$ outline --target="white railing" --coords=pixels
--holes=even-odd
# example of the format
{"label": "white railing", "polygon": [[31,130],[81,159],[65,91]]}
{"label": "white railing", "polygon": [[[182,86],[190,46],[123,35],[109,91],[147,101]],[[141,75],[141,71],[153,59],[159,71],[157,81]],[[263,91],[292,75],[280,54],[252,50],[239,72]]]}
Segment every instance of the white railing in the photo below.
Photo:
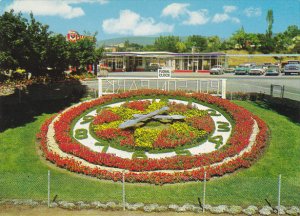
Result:
{"label": "white railing", "polygon": [[168,79],[150,78],[124,77],[98,77],[98,93],[99,97],[106,94],[112,94],[131,90],[144,89],[158,89],[172,91],[180,90],[187,91],[205,93],[210,94],[221,97],[226,100],[226,79],[209,79],[201,78],[203,79],[193,78],[172,78]]}

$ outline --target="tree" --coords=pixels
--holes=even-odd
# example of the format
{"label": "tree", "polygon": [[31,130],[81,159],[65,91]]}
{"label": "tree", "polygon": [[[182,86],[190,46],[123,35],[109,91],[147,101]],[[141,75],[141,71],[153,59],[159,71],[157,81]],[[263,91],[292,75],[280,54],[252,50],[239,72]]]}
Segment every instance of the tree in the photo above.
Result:
{"label": "tree", "polygon": [[283,32],[284,36],[286,36],[288,38],[293,38],[297,36],[300,36],[300,30],[297,25],[290,25],[292,26],[288,26],[287,28],[288,29]]}
{"label": "tree", "polygon": [[180,41],[176,43],[176,48],[177,52],[182,53],[187,51],[187,48],[185,43]]}
{"label": "tree", "polygon": [[231,36],[231,40],[235,43],[235,48],[238,49],[245,49],[246,47],[246,43],[247,39],[246,36],[246,32],[245,32],[243,27],[240,27],[242,28],[238,30]]}
{"label": "tree", "polygon": [[266,18],[267,24],[268,22],[268,27],[266,32],[267,38],[272,38],[272,33],[273,35],[272,31],[274,20],[273,14],[273,10],[271,9],[269,10],[268,10]]}
{"label": "tree", "polygon": [[270,38],[269,38],[264,34],[257,34],[258,37],[261,45],[260,44],[259,51],[261,51],[261,52],[266,54],[270,53],[274,51],[275,43],[274,39]]}
{"label": "tree", "polygon": [[206,38],[202,36],[198,35],[192,35],[187,38],[186,45],[189,50],[191,50],[193,46],[194,47],[195,47],[198,52],[206,50],[208,47],[208,42]]}
{"label": "tree", "polygon": [[[71,65],[76,68],[80,69],[79,73],[80,72],[85,71],[87,65],[92,65],[94,64],[96,60],[96,56],[95,52],[96,48],[96,42],[90,38],[84,38],[74,42],[68,42],[69,46],[69,51],[68,49],[69,55],[69,59],[70,65]],[[97,51],[97,55],[99,56],[99,51]]]}
{"label": "tree", "polygon": [[220,38],[217,36],[209,36],[211,37],[207,37],[207,41],[208,45],[207,46],[207,50],[205,51],[212,52],[219,51],[222,43]]}
{"label": "tree", "polygon": [[69,64],[69,58],[68,47],[69,45],[65,38],[62,34],[58,34],[56,35],[52,35],[48,38],[48,42],[46,48],[46,58],[45,60],[47,67],[53,68],[55,72],[61,72],[65,70],[68,66]]}
{"label": "tree", "polygon": [[178,36],[161,36],[157,38],[156,37],[154,44],[154,48],[159,51],[165,51],[174,52],[178,52],[178,49],[176,47],[177,42],[180,42],[180,40]]}
{"label": "tree", "polygon": [[300,39],[294,46],[292,50],[293,53],[297,53],[300,54]]}
{"label": "tree", "polygon": [[27,58],[28,58],[26,62],[24,62],[23,67],[30,72],[35,75],[39,75],[46,72],[48,66],[47,61],[47,47],[51,33],[48,29],[49,29],[49,25],[44,25],[40,22],[36,21],[32,13],[30,15],[30,21],[27,27],[26,36],[28,38],[28,42],[27,47],[29,48],[29,52],[27,54]]}
{"label": "tree", "polygon": [[5,12],[0,18],[0,69],[5,70],[11,69],[14,70],[19,67],[21,67],[27,61],[28,47],[27,48],[28,41],[26,37],[27,29],[27,20],[22,17],[21,13],[15,14],[13,10],[9,12]]}

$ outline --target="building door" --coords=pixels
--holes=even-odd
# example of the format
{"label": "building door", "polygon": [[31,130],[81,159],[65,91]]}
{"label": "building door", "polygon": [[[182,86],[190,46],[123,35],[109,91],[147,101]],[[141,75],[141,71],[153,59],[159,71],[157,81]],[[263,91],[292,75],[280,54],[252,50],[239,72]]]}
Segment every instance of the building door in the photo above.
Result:
{"label": "building door", "polygon": [[193,61],[193,72],[197,72],[198,68],[198,61]]}
{"label": "building door", "polygon": [[112,63],[112,71],[116,71],[116,62],[114,60]]}

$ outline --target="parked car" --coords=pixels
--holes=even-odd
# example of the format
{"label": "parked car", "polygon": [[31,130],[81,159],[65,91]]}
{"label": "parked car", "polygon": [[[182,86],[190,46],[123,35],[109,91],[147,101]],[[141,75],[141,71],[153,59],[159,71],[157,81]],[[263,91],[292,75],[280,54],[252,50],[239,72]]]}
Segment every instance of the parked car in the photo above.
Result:
{"label": "parked car", "polygon": [[249,72],[249,75],[263,75],[265,72],[265,70],[263,66],[256,66],[252,68],[251,68]]}
{"label": "parked car", "polygon": [[155,63],[150,63],[148,67],[147,68],[148,71],[157,71],[160,67],[160,65]]}
{"label": "parked car", "polygon": [[216,65],[214,66],[210,69],[210,73],[211,75],[215,74],[219,75],[224,73],[224,70],[222,66],[220,65]]}
{"label": "parked car", "polygon": [[285,75],[290,75],[294,73],[298,74],[299,76],[300,74],[300,64],[295,63],[293,62],[294,63],[290,63],[286,65],[285,64],[283,71]]}
{"label": "parked car", "polygon": [[235,70],[235,75],[247,75],[249,72],[251,68],[250,65],[242,64],[238,66],[237,66]]}
{"label": "parked car", "polygon": [[280,72],[280,67],[276,65],[270,65],[266,71],[265,76],[278,76]]}
{"label": "parked car", "polygon": [[227,67],[229,68],[225,68],[224,71],[226,73],[232,73],[236,70],[235,69],[234,67]]}

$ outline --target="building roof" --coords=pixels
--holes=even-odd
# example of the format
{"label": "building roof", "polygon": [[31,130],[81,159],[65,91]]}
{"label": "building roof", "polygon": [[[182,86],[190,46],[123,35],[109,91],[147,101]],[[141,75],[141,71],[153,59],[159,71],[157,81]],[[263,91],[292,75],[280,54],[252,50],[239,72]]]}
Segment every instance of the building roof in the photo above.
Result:
{"label": "building roof", "polygon": [[218,52],[204,53],[177,53],[162,51],[158,51],[152,52],[152,51],[150,52],[106,52],[105,55],[108,56],[127,56],[146,57],[173,57],[182,56],[180,57],[189,56],[209,56],[213,57],[220,56],[225,56],[225,53]]}

